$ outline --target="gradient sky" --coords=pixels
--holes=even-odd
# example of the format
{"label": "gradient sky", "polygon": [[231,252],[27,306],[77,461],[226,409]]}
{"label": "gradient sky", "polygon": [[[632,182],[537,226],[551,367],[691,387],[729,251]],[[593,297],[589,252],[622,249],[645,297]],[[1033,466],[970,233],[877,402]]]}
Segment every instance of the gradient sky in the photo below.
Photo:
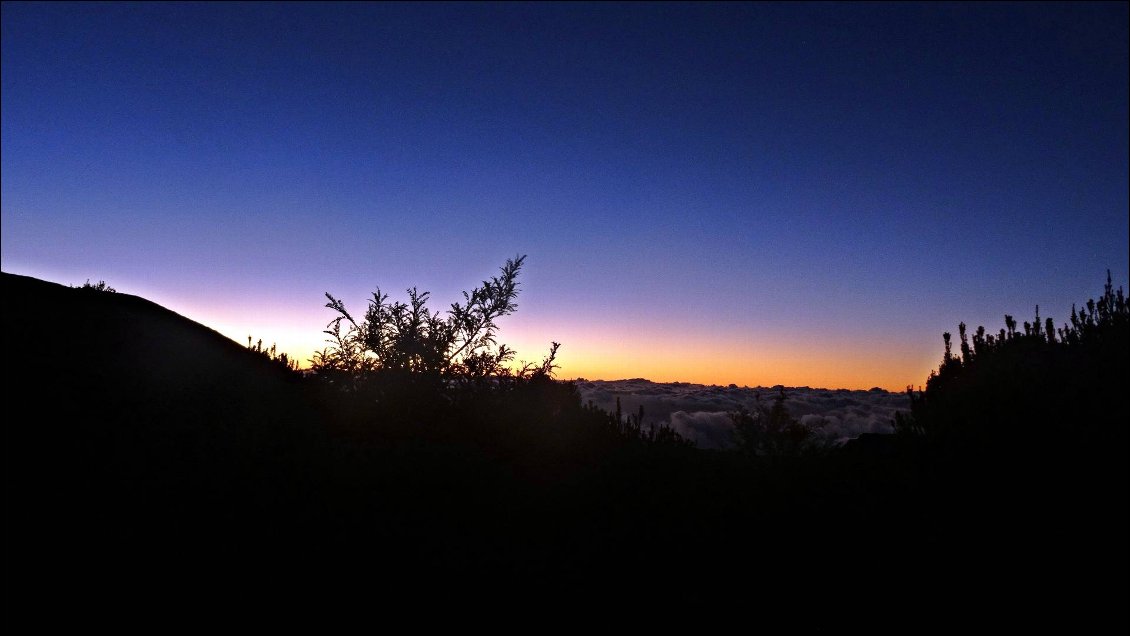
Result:
{"label": "gradient sky", "polygon": [[1073,304],[1099,294],[1109,268],[1118,286],[1128,279],[1128,5],[700,4],[362,5],[4,3],[2,11],[2,270],[69,284],[104,279],[118,290],[143,296],[244,342],[249,333],[305,359],[323,342],[327,290],[359,312],[376,286],[402,300],[405,287],[428,289],[443,308],[517,254],[528,254],[518,312],[502,321],[501,339],[531,361],[559,340],[562,377],[860,388],[920,385],[942,357],[941,333],[963,321],[997,330],[1006,312],[1030,320],[1035,305],[1062,324]]}

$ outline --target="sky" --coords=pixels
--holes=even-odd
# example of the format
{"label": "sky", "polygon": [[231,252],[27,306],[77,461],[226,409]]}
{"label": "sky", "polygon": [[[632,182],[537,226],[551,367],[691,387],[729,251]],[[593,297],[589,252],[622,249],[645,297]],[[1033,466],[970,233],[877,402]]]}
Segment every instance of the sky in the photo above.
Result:
{"label": "sky", "polygon": [[243,342],[249,334],[305,360],[324,346],[327,291],[360,313],[376,287],[402,301],[409,286],[431,291],[434,309],[446,308],[516,255],[527,254],[517,312],[501,320],[500,340],[537,362],[556,340],[560,377],[897,390],[923,383],[942,355],[942,335],[962,321],[997,331],[1006,315],[1067,319],[1071,305],[1100,294],[1109,268],[1117,288],[1130,278],[1128,210],[1128,4],[1011,4],[532,4],[6,3],[2,7],[1,269],[66,284],[103,280],[121,292],[143,296]]}

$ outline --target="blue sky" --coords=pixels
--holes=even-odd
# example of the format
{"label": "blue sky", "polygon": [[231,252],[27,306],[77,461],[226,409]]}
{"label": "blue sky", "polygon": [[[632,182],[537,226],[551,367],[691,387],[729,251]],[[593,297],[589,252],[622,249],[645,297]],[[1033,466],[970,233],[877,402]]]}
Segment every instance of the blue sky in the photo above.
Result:
{"label": "blue sky", "polygon": [[344,4],[4,4],[2,20],[2,269],[76,285],[90,277],[147,297],[242,340],[249,333],[304,357],[321,345],[326,290],[360,309],[371,290],[430,289],[439,308],[496,271],[508,256],[529,254],[517,313],[503,321],[502,338],[528,359],[538,359],[551,340],[561,341],[562,375],[726,383],[898,388],[920,382],[941,357],[941,333],[962,320],[996,329],[1004,314],[1067,317],[1071,304],[1100,293],[1107,268],[1122,286],[1128,279],[1128,61],[1126,4]]}

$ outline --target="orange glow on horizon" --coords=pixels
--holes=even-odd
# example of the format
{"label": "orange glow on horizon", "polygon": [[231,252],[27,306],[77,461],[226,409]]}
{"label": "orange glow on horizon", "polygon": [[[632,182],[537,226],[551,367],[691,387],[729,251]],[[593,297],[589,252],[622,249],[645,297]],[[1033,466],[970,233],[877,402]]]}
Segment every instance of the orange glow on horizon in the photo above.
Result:
{"label": "orange glow on horizon", "polygon": [[575,356],[559,366],[557,377],[571,379],[608,380],[642,378],[657,382],[687,382],[706,385],[773,386],[778,384],[819,388],[867,389],[878,387],[894,392],[903,392],[908,385],[921,386],[932,368],[928,365],[916,364],[913,360],[900,364],[896,361],[888,367],[872,362],[864,363],[857,360],[824,358],[818,359],[795,356],[763,356],[754,361],[694,356],[650,360],[642,363],[596,356],[578,360]]}
{"label": "orange glow on horizon", "polygon": [[[923,385],[929,372],[937,366],[936,353],[929,342],[925,346],[893,345],[876,336],[874,341],[845,346],[826,338],[779,335],[759,339],[744,335],[729,335],[719,332],[690,338],[669,336],[657,327],[642,329],[628,337],[539,326],[536,330],[523,325],[511,339],[503,332],[498,339],[518,352],[511,366],[518,369],[523,363],[539,364],[548,351],[549,341],[537,334],[549,331],[563,332],[555,376],[564,379],[612,380],[642,378],[656,382],[687,382],[706,385],[771,386],[777,385],[856,389],[878,387],[895,392]],[[314,353],[326,347],[322,311],[289,317],[284,311],[227,312],[195,308],[185,313],[246,347],[248,334],[296,360],[301,368],[309,368]],[[240,326],[255,323],[261,327]]]}

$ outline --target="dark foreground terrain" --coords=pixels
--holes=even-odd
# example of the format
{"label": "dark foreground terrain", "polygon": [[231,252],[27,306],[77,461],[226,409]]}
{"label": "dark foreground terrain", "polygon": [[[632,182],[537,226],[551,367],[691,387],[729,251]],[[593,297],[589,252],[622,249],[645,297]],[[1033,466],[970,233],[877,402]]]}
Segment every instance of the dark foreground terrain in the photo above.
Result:
{"label": "dark foreground terrain", "polygon": [[[866,436],[837,450],[791,456],[700,450],[672,441],[642,439],[607,426],[608,416],[582,407],[574,387],[561,383],[523,385],[505,396],[441,407],[400,400],[387,409],[348,399],[192,321],[138,297],[73,288],[4,273],[5,595],[8,624],[197,619],[232,611],[282,618],[301,610],[385,614],[413,605],[436,608],[467,601],[508,608],[530,600],[575,614],[602,604],[649,614],[748,614],[750,622],[803,624],[834,606],[840,619],[860,622],[909,619],[908,631],[927,631],[951,620],[1003,629],[1058,624],[1124,630],[1128,613],[1125,339],[1083,389],[1054,373],[1058,398],[1035,404],[1018,420],[983,406],[984,396],[950,392],[972,405],[961,422],[992,416],[1000,433],[985,441],[956,434]],[[1024,367],[1039,382],[1041,357]]]}

